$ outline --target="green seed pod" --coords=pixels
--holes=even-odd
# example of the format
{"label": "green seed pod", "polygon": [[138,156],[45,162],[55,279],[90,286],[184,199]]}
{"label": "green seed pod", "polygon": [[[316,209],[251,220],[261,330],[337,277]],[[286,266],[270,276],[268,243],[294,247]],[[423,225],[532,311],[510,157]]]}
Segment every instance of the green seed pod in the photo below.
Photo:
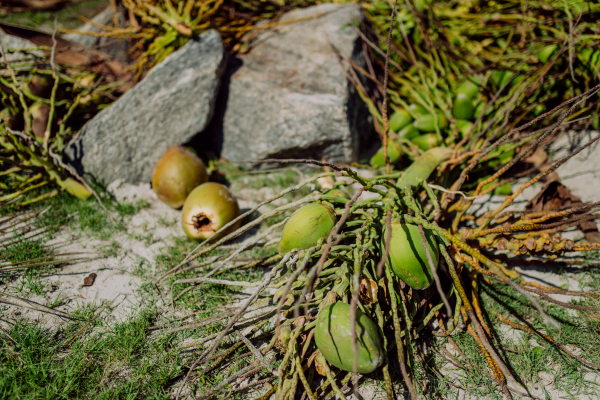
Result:
{"label": "green seed pod", "polygon": [[406,169],[398,181],[397,186],[402,189],[408,187],[414,187],[420,184],[420,180],[427,180],[433,171],[437,168],[439,164],[449,159],[453,153],[452,149],[444,147],[437,147],[426,151],[426,152],[414,160],[412,164]]}
{"label": "green seed pod", "polygon": [[470,79],[466,79],[456,90],[457,94],[461,94],[461,93],[465,95],[469,98],[472,99],[478,94],[480,90],[479,86]]}
{"label": "green seed pod", "polygon": [[424,150],[428,150],[434,147],[435,147],[439,144],[438,139],[436,133],[428,133],[416,137],[412,139],[412,142],[416,144],[420,149]]}
{"label": "green seed pod", "polygon": [[416,119],[413,124],[419,130],[425,132],[431,132],[436,130],[436,117],[437,119],[437,126],[440,130],[446,128],[447,124],[446,118],[440,113],[436,113],[436,115],[430,114],[423,115]]}
{"label": "green seed pod", "polygon": [[[516,72],[510,71],[501,71],[495,70],[492,75],[492,80],[496,85],[499,89],[501,87],[511,80],[509,86],[510,87],[514,86],[517,83],[524,78]],[[514,79],[510,80],[514,75],[518,75]]]}
{"label": "green seed pod", "polygon": [[[350,315],[351,309],[350,305],[342,302],[336,302],[323,309],[318,316],[314,336],[317,348],[327,361],[337,368],[347,371],[353,371],[355,354],[352,338],[352,328],[350,324]],[[383,360],[383,350],[377,327],[369,317],[357,308],[356,313],[356,329],[358,348],[358,355],[357,372],[367,374],[376,370]]]}
{"label": "green seed pod", "polygon": [[413,103],[410,103],[408,107],[408,111],[413,114],[421,115],[425,115],[429,113],[428,112],[423,106]]}
{"label": "green seed pod", "polygon": [[402,138],[408,140],[412,140],[412,139],[420,134],[420,131],[412,124],[408,125],[398,132],[398,138]]}
{"label": "green seed pod", "polygon": [[[427,288],[432,284],[433,280],[428,263],[425,248],[421,245],[422,239],[417,225],[397,222],[392,222],[392,232],[389,250],[389,255],[386,266],[391,267],[393,272],[412,288],[418,290]],[[430,230],[424,229],[426,240],[432,260],[437,269],[439,259],[439,252],[435,237]],[[384,248],[386,234],[383,234],[381,246]]]}
{"label": "green seed pod", "polygon": [[504,79],[505,71],[498,70],[494,70],[491,77],[492,80],[497,87],[500,87],[503,80]]}
{"label": "green seed pod", "polygon": [[[401,154],[401,148],[397,143],[393,141],[389,141],[388,146],[388,157],[392,164],[396,162],[400,159]],[[384,157],[384,149],[382,146],[377,152],[371,159],[371,166],[381,167],[386,165]]]}
{"label": "green seed pod", "polygon": [[325,195],[335,196],[349,200],[351,199],[350,195],[343,190],[339,188],[333,188],[325,191],[322,193]]}
{"label": "green seed pod", "polygon": [[557,45],[550,45],[545,47],[540,51],[536,54],[537,57],[540,62],[545,63],[550,59],[558,47]]}
{"label": "green seed pod", "polygon": [[512,185],[509,183],[506,184],[501,186],[494,189],[494,195],[502,196],[506,196],[511,194],[512,192]]}
{"label": "green seed pod", "polygon": [[463,120],[458,118],[457,122],[457,126],[460,133],[463,138],[468,134],[474,124],[470,121]]}
{"label": "green seed pod", "polygon": [[598,50],[594,50],[590,48],[584,48],[579,52],[578,57],[579,59],[585,63],[596,67],[600,66],[600,51]]}
{"label": "green seed pod", "polygon": [[171,207],[177,209],[181,207],[192,190],[199,185],[208,181],[208,176],[203,162],[197,157],[195,153],[183,146],[172,146],[166,150],[163,156],[157,163],[153,171],[152,180],[152,187],[160,200]]}
{"label": "green seed pod", "polygon": [[400,108],[393,113],[389,120],[389,127],[391,131],[398,132],[403,128],[411,123],[413,119],[409,113],[405,110]]}
{"label": "green seed pod", "polygon": [[574,15],[578,15],[582,13],[583,10],[584,12],[588,9],[589,5],[590,2],[585,0],[578,0],[580,1],[575,1],[570,3],[571,13]]}
{"label": "green seed pod", "polygon": [[470,120],[473,116],[474,109],[472,100],[466,94],[462,93],[458,93],[455,98],[452,111],[455,118],[460,119],[466,120]]}
{"label": "green seed pod", "polygon": [[[240,215],[240,209],[236,199],[231,193],[226,186],[218,183],[211,182],[207,182],[195,188],[189,195],[185,201],[182,211],[182,228],[189,238],[199,241],[204,240],[211,236],[225,225],[235,219]],[[222,237],[236,230],[240,225],[240,221],[230,227],[218,235],[217,238]]]}
{"label": "green seed pod", "polygon": [[316,245],[319,239],[328,237],[336,222],[335,212],[329,207],[322,204],[314,203],[305,206],[297,210],[290,218],[285,225],[279,247],[279,254],[285,254],[294,249],[307,249]]}

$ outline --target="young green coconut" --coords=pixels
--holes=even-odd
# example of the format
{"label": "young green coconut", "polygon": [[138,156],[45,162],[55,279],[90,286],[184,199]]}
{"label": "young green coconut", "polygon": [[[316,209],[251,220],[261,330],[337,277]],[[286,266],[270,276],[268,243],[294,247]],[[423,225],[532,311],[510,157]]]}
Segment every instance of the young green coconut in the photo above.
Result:
{"label": "young green coconut", "polygon": [[[212,182],[207,182],[195,188],[189,195],[185,201],[182,211],[182,227],[187,236],[194,240],[200,241],[208,239],[210,237],[225,225],[235,219],[240,215],[240,209],[237,201],[225,185]],[[238,229],[241,221],[239,221],[218,235],[219,238]]]}
{"label": "young green coconut", "polygon": [[[397,162],[400,158],[402,154],[402,149],[401,151],[400,145],[393,141],[390,141],[388,148],[388,157],[392,164]],[[386,165],[384,154],[384,149],[382,146],[377,152],[370,160],[372,166],[378,167],[382,167]]]}
{"label": "young green coconut", "polygon": [[152,187],[160,200],[171,207],[177,209],[181,207],[192,190],[203,183],[208,182],[208,176],[204,164],[192,151],[185,147],[181,146],[173,146],[168,148],[162,157],[157,163],[153,171],[152,180]]}
{"label": "young green coconut", "polygon": [[349,194],[340,188],[331,188],[333,189],[328,189],[323,192],[324,195],[327,195],[334,196],[350,200],[351,198]]}
{"label": "young green coconut", "polygon": [[[429,267],[425,248],[422,244],[422,239],[417,225],[397,222],[391,222],[392,232],[389,247],[389,255],[387,263],[394,273],[412,288],[418,290],[427,288],[432,284],[434,280]],[[439,260],[439,253],[435,238],[431,231],[424,229],[427,244],[434,266],[437,268]],[[384,233],[381,245],[383,250],[385,244],[385,239],[386,235]]]}
{"label": "young green coconut", "polygon": [[[334,366],[346,371],[353,371],[355,356],[350,319],[351,305],[341,302],[336,302],[323,309],[318,316],[314,336],[317,347],[326,360]],[[356,309],[356,332],[358,347],[358,355],[357,372],[364,374],[371,373],[377,369],[383,360],[383,349],[376,325],[370,318],[359,309]]]}
{"label": "young green coconut", "polygon": [[294,249],[307,249],[316,245],[319,239],[328,237],[336,222],[335,212],[329,207],[323,204],[314,203],[305,206],[295,211],[285,225],[279,247],[279,254],[285,254]]}

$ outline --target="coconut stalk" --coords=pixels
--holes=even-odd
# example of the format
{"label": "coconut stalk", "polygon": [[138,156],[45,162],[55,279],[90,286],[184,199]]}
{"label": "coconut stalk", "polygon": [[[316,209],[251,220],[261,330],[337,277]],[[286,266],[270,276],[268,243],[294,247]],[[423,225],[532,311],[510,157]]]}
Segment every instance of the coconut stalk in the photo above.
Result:
{"label": "coconut stalk", "polygon": [[[508,285],[524,296],[534,314],[542,316],[542,323],[553,324],[545,309],[550,305],[583,311],[598,311],[595,307],[569,304],[551,299],[550,293],[567,293],[595,297],[593,293],[567,291],[537,286],[527,282],[514,270],[509,267],[510,259],[502,261],[494,255],[500,237],[511,243],[517,235],[547,228],[549,222],[558,231],[575,223],[572,215],[595,217],[596,203],[536,214],[520,213],[507,214],[498,209],[493,217],[484,216],[481,220],[466,218],[460,220],[458,234],[453,233],[452,220],[446,217],[454,203],[444,206],[441,200],[445,192],[437,189],[440,178],[436,173],[452,153],[452,149],[444,149],[444,157],[431,157],[426,153],[417,158],[395,184],[379,177],[365,178],[348,168],[331,165],[338,176],[336,187],[344,188],[350,182],[360,182],[360,190],[349,200],[318,193],[264,215],[259,219],[270,227],[269,218],[308,204],[318,204],[333,208],[337,221],[327,235],[311,238],[310,247],[301,241],[303,248],[286,249],[276,267],[263,282],[251,283],[260,289],[238,308],[221,333],[217,334],[189,370],[184,385],[196,368],[206,368],[213,355],[226,346],[222,341],[229,336],[238,349],[247,347],[253,354],[260,350],[263,357],[249,358],[245,371],[253,371],[258,381],[268,376],[276,380],[276,398],[291,398],[305,393],[311,398],[320,398],[327,393],[314,386],[308,376],[315,376],[330,384],[337,395],[346,395],[336,376],[358,369],[365,360],[357,356],[365,342],[364,331],[356,327],[359,311],[377,326],[379,345],[386,349],[378,368],[383,368],[388,396],[394,396],[386,360],[399,358],[404,383],[414,399],[423,395],[413,369],[419,365],[421,352],[411,343],[425,341],[434,336],[447,336],[454,331],[464,329],[478,342],[483,355],[488,361],[490,383],[508,399],[523,392],[498,349],[498,339],[492,341],[489,333],[494,322],[482,318],[490,309],[479,293],[481,285]],[[431,233],[443,257],[438,262],[430,249],[423,258],[422,273],[431,273],[432,265],[439,278],[439,286],[432,277],[429,286],[415,290],[399,277],[386,260],[398,251],[389,226],[400,223],[417,225],[416,234],[408,239],[412,246],[423,246],[426,231]],[[351,355],[346,366],[332,363],[331,354],[312,339],[314,335],[323,335],[323,310],[336,302],[348,304],[347,319],[335,320],[348,326],[347,346],[343,348]],[[262,296],[261,304],[268,305],[268,311],[260,311],[258,315],[271,320],[272,324],[260,325],[264,339],[249,346],[230,327],[245,316],[258,317],[249,305],[258,295]],[[550,260],[574,250],[574,246],[564,245],[560,248],[549,248],[537,256]],[[276,373],[265,367],[263,350],[274,351],[274,359],[282,360]],[[466,221],[486,227],[471,238],[463,228]],[[186,284],[203,285],[210,280],[202,278],[193,282],[175,281],[174,290],[185,290]],[[228,351],[219,363],[225,371],[236,360]],[[249,222],[230,235],[231,238],[257,224]],[[223,245],[214,243],[200,252],[205,255]],[[376,197],[363,200],[358,197],[364,192],[372,192]],[[595,365],[581,357],[582,367],[591,368]],[[333,331],[328,331],[333,341],[340,340]],[[237,374],[226,377],[227,382],[234,382]],[[538,145],[537,137],[531,136],[527,140]],[[430,323],[435,318],[440,322],[435,329]],[[174,268],[172,280],[182,271]],[[303,162],[322,165],[319,161],[306,160]],[[386,340],[393,328],[394,340]],[[465,324],[460,326],[461,313]]]}

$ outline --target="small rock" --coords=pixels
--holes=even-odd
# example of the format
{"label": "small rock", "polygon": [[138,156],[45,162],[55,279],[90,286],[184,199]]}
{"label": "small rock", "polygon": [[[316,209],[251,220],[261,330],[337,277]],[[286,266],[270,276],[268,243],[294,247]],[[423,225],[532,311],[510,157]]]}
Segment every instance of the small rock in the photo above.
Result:
{"label": "small rock", "polygon": [[223,126],[222,156],[232,162],[273,158],[324,158],[331,162],[350,162],[358,160],[360,141],[368,137],[373,130],[371,118],[367,108],[348,79],[333,50],[332,45],[359,65],[364,66],[365,62],[361,40],[353,25],[355,21],[365,20],[359,4],[347,5],[323,4],[289,12],[282,16],[279,22],[316,16],[310,19],[277,27],[261,33],[256,37],[255,45],[249,54],[241,56],[242,65],[231,75]]}
{"label": "small rock", "polygon": [[94,283],[97,276],[97,274],[95,273],[90,273],[84,280],[83,286],[92,286]]}
{"label": "small rock", "polygon": [[214,106],[226,60],[226,55],[219,33],[215,30],[210,30],[193,39],[158,65],[139,83],[108,108],[102,111],[86,124],[66,148],[64,158],[82,173],[89,173],[102,182],[109,183],[119,178],[129,183],[150,182],[153,168],[168,147],[186,142],[206,127],[214,112]]}

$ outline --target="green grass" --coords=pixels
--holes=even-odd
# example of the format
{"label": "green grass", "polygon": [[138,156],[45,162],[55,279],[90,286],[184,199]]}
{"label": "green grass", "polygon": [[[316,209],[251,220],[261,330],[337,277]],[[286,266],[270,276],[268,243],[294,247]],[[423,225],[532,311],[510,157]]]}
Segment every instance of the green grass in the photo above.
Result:
{"label": "green grass", "polygon": [[[594,396],[600,389],[600,382],[594,382],[584,379],[585,374],[593,371],[567,355],[538,335],[533,335],[520,331],[515,335],[506,335],[507,328],[511,328],[501,322],[493,314],[484,312],[484,318],[492,330],[495,347],[515,377],[530,388],[542,388],[546,390],[546,385],[540,378],[539,373],[547,374],[553,378],[552,387],[576,397],[586,394]],[[503,285],[491,285],[481,282],[481,299],[487,309],[492,309],[511,321],[526,325],[553,338],[558,343],[569,346],[579,355],[590,362],[600,365],[600,320],[586,312],[571,310],[540,300],[546,311],[560,323],[560,329],[547,327],[525,297],[511,288]],[[481,398],[502,399],[501,393],[489,383],[489,379],[476,369],[467,365],[468,373],[462,372],[460,383],[471,395]],[[462,352],[482,370],[490,371],[478,345],[469,334],[461,332],[452,337]],[[600,271],[596,268],[582,266],[579,278],[582,287],[597,292],[600,288]],[[583,298],[572,303],[596,307],[600,307],[600,301],[596,299]],[[439,393],[455,391],[448,385],[438,385]],[[439,358],[435,360],[438,368],[445,363]],[[436,346],[446,346],[447,340],[441,340]],[[588,254],[587,258],[591,260],[597,259],[594,254]],[[546,398],[550,399],[550,394],[546,394]]]}
{"label": "green grass", "polygon": [[[39,324],[22,320],[16,323],[7,333],[18,343],[13,343],[5,334],[0,336],[0,399],[59,399],[82,398],[107,399],[131,399],[135,398],[158,399],[168,399],[169,381],[181,372],[181,358],[177,350],[172,347],[168,335],[158,335],[150,338],[147,329],[154,322],[155,310],[147,309],[123,322],[110,325],[101,321],[94,324],[93,330],[89,327],[85,335],[71,345],[67,344],[78,329],[84,324],[84,320],[66,325],[53,332],[46,329]],[[90,318],[93,313],[84,311],[82,317]]]}

